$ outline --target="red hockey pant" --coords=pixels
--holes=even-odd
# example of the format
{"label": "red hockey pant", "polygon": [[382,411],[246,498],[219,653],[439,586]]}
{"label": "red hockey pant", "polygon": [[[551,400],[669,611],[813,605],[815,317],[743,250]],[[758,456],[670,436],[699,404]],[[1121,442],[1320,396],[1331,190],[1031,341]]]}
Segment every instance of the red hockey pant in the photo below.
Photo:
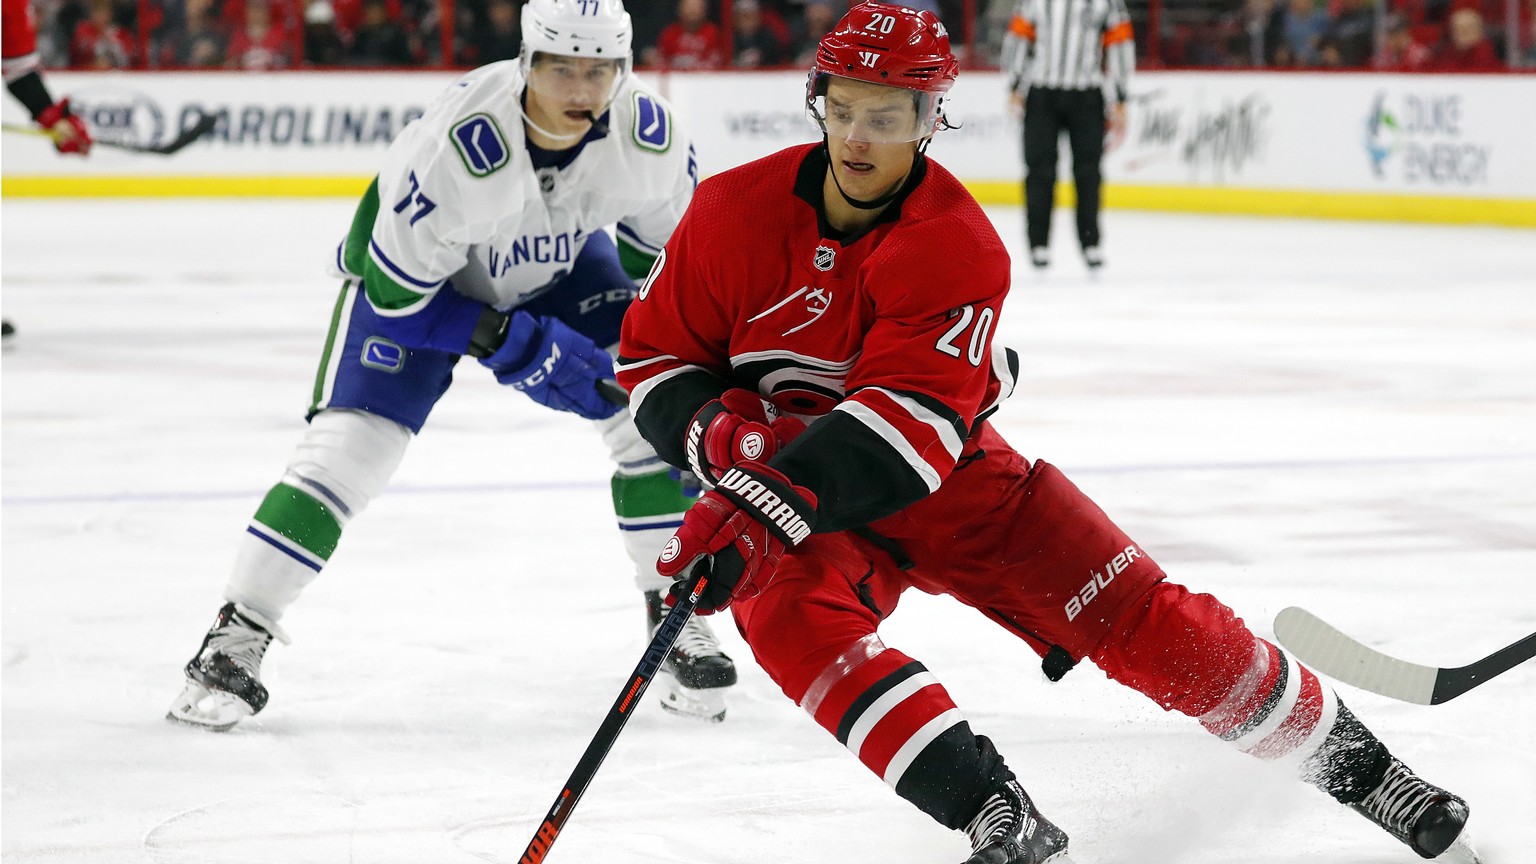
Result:
{"label": "red hockey pant", "polygon": [[1018,635],[1043,656],[1053,645],[1075,660],[1088,657],[1114,680],[1140,691],[1166,709],[1197,717],[1210,731],[1257,755],[1275,757],[1312,751],[1331,725],[1334,706],[1313,675],[1255,636],[1233,612],[1214,598],[1165,581],[1157,565],[1054,467],[1040,462],[1031,467],[996,438],[982,458],[963,469],[988,506],[930,544],[899,538],[915,565],[904,572],[888,553],[852,533],[814,535],[785,558],[777,575],[760,595],[732,606],[740,630],[760,664],[784,691],[898,792],[907,770],[935,771],[924,751],[954,738],[963,717],[938,681],[919,662],[883,645],[875,631],[909,585],[952,596]]}

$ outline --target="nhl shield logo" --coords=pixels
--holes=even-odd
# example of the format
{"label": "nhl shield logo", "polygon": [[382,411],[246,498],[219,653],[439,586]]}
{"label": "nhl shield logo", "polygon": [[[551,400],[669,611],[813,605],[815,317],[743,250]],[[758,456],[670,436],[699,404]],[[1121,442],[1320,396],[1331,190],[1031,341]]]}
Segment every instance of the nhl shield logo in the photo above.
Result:
{"label": "nhl shield logo", "polygon": [[823,245],[817,247],[814,254],[813,263],[816,269],[823,272],[831,270],[834,265],[835,257],[835,251],[827,246]]}

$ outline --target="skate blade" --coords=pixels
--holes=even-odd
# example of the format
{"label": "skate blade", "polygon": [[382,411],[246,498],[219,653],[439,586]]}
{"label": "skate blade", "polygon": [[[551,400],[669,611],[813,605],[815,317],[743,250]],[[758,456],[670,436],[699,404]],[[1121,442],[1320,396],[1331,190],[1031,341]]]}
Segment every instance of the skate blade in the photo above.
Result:
{"label": "skate blade", "polygon": [[1440,864],[1484,864],[1483,860],[1476,851],[1472,843],[1472,839],[1468,830],[1464,828],[1460,836],[1443,852],[1432,860]]}
{"label": "skate blade", "polygon": [[661,707],[669,713],[702,721],[718,723],[724,720],[727,709],[724,692],[726,688],[702,689],[692,689],[684,687],[670,674],[664,673],[656,677],[655,685]]}
{"label": "skate blade", "polygon": [[245,702],[231,694],[220,691],[211,691],[196,682],[187,681],[184,690],[173,702],[165,715],[168,721],[212,731],[223,732],[232,728],[242,719],[254,713]]}

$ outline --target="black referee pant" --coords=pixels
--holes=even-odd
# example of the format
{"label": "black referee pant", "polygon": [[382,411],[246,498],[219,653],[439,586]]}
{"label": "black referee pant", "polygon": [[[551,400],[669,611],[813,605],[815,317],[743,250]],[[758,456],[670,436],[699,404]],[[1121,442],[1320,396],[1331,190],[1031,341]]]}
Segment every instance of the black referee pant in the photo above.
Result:
{"label": "black referee pant", "polygon": [[1024,185],[1028,244],[1031,248],[1048,246],[1057,172],[1059,137],[1064,128],[1069,137],[1076,193],[1077,235],[1084,250],[1100,244],[1099,222],[1101,169],[1105,131],[1104,96],[1100,89],[1071,90],[1031,87],[1027,95],[1023,125],[1024,159],[1027,171]]}

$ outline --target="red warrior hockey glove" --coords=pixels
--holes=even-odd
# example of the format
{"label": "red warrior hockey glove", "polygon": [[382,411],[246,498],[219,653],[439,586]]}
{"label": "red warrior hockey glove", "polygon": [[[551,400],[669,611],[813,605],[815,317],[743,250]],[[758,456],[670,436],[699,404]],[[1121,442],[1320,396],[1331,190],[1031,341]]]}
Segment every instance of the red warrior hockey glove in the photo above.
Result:
{"label": "red warrior hockey glove", "polygon": [[771,420],[758,394],[735,387],[706,404],[695,415],[686,432],[685,448],[690,468],[706,484],[715,485],[730,467],[745,461],[764,463],[805,428],[804,423],[792,418],[781,417]]}
{"label": "red warrior hockey glove", "polygon": [[[760,592],[772,579],[786,547],[796,545],[812,533],[815,521],[816,496],[807,489],[792,484],[783,474],[763,464],[747,461],[726,470],[713,491],[706,492],[686,513],[682,525],[665,546],[657,564],[659,574],[677,579],[670,592],[672,600],[690,593],[699,574],[712,577],[698,601],[698,614],[709,614],[727,607],[733,600],[749,598]],[[708,558],[702,569],[695,565]]]}
{"label": "red warrior hockey glove", "polygon": [[93,141],[83,121],[70,111],[69,99],[65,98],[47,108],[35,118],[38,125],[49,133],[58,152],[67,154],[72,153],[84,156],[89,152]]}

